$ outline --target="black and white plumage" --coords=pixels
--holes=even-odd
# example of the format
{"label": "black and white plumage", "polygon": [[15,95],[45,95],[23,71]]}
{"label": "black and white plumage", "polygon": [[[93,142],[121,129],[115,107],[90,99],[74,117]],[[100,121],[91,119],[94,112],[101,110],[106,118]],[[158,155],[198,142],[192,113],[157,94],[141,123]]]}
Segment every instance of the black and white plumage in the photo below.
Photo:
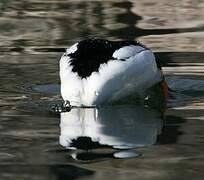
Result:
{"label": "black and white plumage", "polygon": [[97,105],[99,104],[113,102],[130,95],[139,94],[162,80],[162,73],[156,62],[154,55],[150,50],[139,42],[131,41],[110,41],[98,39],[87,39],[79,42],[67,49],[66,53],[64,53],[60,60],[60,68],[61,90],[62,97],[66,101],[70,101],[71,105],[79,106],[82,105]]}

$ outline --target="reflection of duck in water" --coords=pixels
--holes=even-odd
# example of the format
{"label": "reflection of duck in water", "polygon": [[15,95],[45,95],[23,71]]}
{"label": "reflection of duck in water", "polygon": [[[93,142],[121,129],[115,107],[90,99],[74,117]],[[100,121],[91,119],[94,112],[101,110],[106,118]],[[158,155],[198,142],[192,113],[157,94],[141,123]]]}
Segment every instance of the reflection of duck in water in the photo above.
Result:
{"label": "reflection of duck in water", "polygon": [[94,149],[101,146],[107,146],[120,149],[129,149],[139,147],[147,146],[155,144],[158,135],[161,133],[162,123],[161,115],[158,111],[140,106],[112,106],[114,107],[92,108],[74,108],[69,112],[61,113],[61,120],[60,127],[61,131],[60,140],[60,144],[65,147],[69,149]]}
{"label": "reflection of duck in water", "polygon": [[61,58],[60,63],[61,93],[64,101],[68,101],[73,105],[77,106],[84,105],[95,105],[113,102],[129,96],[137,95],[141,96],[148,89],[154,85],[163,82],[161,85],[165,95],[167,95],[167,91],[168,89],[163,76],[161,69],[156,61],[152,52],[146,47],[139,42],[131,41],[120,41],[116,42],[97,39],[88,39],[75,44],[67,50]]}

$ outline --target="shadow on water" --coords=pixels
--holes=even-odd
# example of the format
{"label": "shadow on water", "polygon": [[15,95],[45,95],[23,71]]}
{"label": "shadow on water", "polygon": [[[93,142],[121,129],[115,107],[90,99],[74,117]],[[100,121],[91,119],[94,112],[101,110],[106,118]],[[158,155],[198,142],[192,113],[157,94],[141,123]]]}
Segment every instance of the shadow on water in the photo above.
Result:
{"label": "shadow on water", "polygon": [[180,129],[181,125],[186,122],[185,121],[184,119],[176,116],[167,116],[163,122],[163,124],[162,133],[158,136],[156,145],[169,144],[173,144],[177,142],[179,136],[182,135],[182,131]]}
{"label": "shadow on water", "polygon": [[[39,165],[33,165],[29,166],[25,165],[21,165],[20,169],[15,166],[9,165],[8,166],[6,165],[2,166],[0,165],[1,170],[0,171],[1,172],[5,174],[7,172],[11,175],[17,179],[26,179],[24,178],[30,179],[28,178],[37,179],[41,179],[41,177],[47,177],[48,179],[65,180],[73,180],[77,179],[82,176],[85,177],[91,177],[94,173],[94,171],[89,170],[78,167],[77,167],[70,165],[51,165],[47,166]],[[1,177],[6,179],[10,175],[3,175],[5,176],[1,176]],[[32,173],[32,178],[31,176]],[[8,170],[9,168],[9,172]]]}
{"label": "shadow on water", "polygon": [[137,27],[137,23],[143,19],[143,17],[136,14],[131,11],[132,7],[133,9],[133,4],[130,2],[118,2],[113,5],[117,7],[122,7],[126,9],[125,13],[122,13],[116,16],[117,22],[119,23],[126,24],[127,26],[123,28],[119,28],[114,30],[110,32],[110,36],[113,36],[118,38],[129,39],[135,39],[142,36],[154,35],[173,34],[183,33],[190,32],[200,32],[204,31],[204,26],[199,27],[185,28],[172,28],[164,29],[166,28],[159,29],[161,28],[153,29],[146,29]]}
{"label": "shadow on water", "polygon": [[[204,52],[156,52],[154,53],[156,57],[159,61],[161,63],[162,67],[167,67],[165,66],[172,67],[185,67],[190,65],[191,66],[198,67],[196,68],[202,68],[202,66],[200,67],[198,66],[203,64],[200,63],[203,63]],[[185,70],[187,70],[186,68]],[[196,73],[195,74],[196,76]]]}

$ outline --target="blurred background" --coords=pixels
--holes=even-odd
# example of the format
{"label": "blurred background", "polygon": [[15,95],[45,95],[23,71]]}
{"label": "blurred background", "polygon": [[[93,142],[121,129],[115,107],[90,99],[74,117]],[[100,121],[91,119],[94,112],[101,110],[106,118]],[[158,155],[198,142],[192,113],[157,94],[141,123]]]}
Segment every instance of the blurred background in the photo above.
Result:
{"label": "blurred background", "polygon": [[77,0],[73,1],[69,0],[49,0],[41,1],[35,0],[25,1],[21,0],[17,2],[12,0],[0,0],[0,16],[1,14],[0,24],[1,52],[16,52],[20,53],[24,52],[30,54],[42,51],[55,52],[61,48],[65,48],[76,41],[86,38],[96,37],[101,38],[105,38],[113,40],[124,39],[138,39],[146,44],[155,51],[178,51],[176,52],[202,51],[204,47],[202,41],[204,35],[203,31],[204,25],[203,19],[204,13],[203,9],[204,3],[201,1],[178,0],[169,1],[168,0],[151,2],[149,0],[139,1],[125,1],[121,0],[117,1],[83,1]]}

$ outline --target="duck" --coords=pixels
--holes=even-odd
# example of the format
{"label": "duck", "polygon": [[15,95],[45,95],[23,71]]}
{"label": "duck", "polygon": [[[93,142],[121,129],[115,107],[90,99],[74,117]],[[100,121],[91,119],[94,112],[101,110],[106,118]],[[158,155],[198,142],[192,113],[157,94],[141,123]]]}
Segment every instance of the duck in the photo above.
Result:
{"label": "duck", "polygon": [[166,82],[160,65],[153,53],[150,49],[138,41],[113,41],[101,39],[86,39],[78,42],[69,47],[62,56],[59,62],[59,70],[61,85],[61,95],[64,101],[69,103],[72,106],[96,106],[98,105],[116,102],[130,96],[141,96],[149,88],[156,84],[160,83],[162,91],[166,97],[168,93],[168,87]]}

